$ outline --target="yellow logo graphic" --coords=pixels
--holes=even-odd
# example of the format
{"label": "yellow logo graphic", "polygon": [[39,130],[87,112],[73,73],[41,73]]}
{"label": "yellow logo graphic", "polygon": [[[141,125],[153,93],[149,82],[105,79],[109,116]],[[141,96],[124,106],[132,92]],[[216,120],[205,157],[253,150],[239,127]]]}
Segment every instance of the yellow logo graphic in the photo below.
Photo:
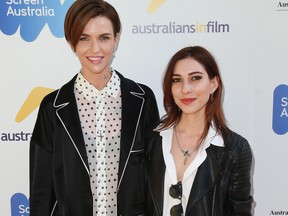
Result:
{"label": "yellow logo graphic", "polygon": [[151,13],[153,13],[159,8],[167,1],[165,0],[151,0],[150,4],[148,8],[148,12]]}
{"label": "yellow logo graphic", "polygon": [[53,91],[54,91],[54,89],[42,87],[35,87],[30,93],[26,99],[22,106],[18,112],[15,119],[16,122],[21,122],[33,112],[40,104],[42,100],[45,96]]}

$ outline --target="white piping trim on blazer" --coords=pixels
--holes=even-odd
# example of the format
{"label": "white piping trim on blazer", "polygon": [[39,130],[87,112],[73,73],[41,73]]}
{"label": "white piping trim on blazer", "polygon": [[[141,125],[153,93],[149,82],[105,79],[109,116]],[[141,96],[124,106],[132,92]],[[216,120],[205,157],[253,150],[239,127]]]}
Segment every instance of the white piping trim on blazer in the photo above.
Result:
{"label": "white piping trim on blazer", "polygon": [[[137,130],[135,130],[134,133],[132,144],[126,161],[124,166],[122,174],[120,178],[117,190],[117,194],[118,193],[119,189],[120,186],[126,169],[128,161],[132,152],[133,152],[132,150],[134,146],[136,134]],[[136,127],[137,129],[139,124],[141,113],[142,115],[143,106],[145,102],[145,99],[140,96],[145,94],[145,91],[136,83],[140,89],[141,89],[143,93],[133,92],[129,92],[133,95],[141,99],[142,99],[142,103],[138,118]]]}
{"label": "white piping trim on blazer", "polygon": [[57,199],[56,201],[51,212],[50,216],[53,216],[53,214],[55,210],[57,203]]}
{"label": "white piping trim on blazer", "polygon": [[76,150],[86,170],[89,176],[90,173],[89,170],[86,165],[77,147],[76,146],[76,145],[70,134],[67,129],[64,123],[60,117],[58,113],[58,110],[59,110],[65,107],[69,104],[69,102],[62,104],[61,104],[57,106],[55,104],[58,96],[61,89],[59,89],[53,103],[54,107],[57,108],[56,110],[56,114],[59,119],[61,122],[72,143],[73,143],[74,147]]}

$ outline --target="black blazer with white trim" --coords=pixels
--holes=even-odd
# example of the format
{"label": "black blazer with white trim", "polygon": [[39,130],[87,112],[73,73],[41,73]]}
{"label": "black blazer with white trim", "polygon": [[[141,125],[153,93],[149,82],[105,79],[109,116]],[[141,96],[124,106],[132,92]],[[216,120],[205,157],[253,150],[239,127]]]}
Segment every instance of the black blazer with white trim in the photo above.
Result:
{"label": "black blazer with white trim", "polygon": [[[73,79],[59,89],[46,96],[41,103],[30,144],[30,216],[93,216],[93,200],[90,186],[89,171],[85,145],[82,133],[74,92],[74,84],[77,74]],[[145,215],[145,191],[147,190],[145,182],[145,158],[147,154],[147,148],[150,144],[154,127],[159,122],[159,115],[155,97],[151,89],[144,85],[136,83],[126,78],[117,72],[121,81],[122,107],[122,117],[119,166],[117,195],[118,215],[128,216],[139,215]]]}

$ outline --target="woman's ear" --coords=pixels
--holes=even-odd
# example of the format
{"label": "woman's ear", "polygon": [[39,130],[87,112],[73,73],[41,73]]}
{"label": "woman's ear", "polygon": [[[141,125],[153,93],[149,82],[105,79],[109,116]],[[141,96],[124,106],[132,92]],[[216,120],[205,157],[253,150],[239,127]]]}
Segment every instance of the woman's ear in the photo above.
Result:
{"label": "woman's ear", "polygon": [[216,76],[211,80],[210,79],[211,88],[211,92],[209,93],[213,94],[215,92],[219,85],[219,78],[220,77]]}
{"label": "woman's ear", "polygon": [[120,39],[120,34],[118,33],[116,33],[114,40],[114,46],[117,47]]}

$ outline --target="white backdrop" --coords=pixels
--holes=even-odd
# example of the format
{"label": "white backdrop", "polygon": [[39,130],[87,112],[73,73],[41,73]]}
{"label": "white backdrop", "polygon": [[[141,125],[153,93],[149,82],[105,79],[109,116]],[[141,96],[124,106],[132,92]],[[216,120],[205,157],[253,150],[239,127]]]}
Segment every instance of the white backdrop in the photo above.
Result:
{"label": "white backdrop", "polygon": [[[288,5],[286,1],[266,0],[221,0],[217,1],[209,0],[198,1],[194,0],[108,0],[118,11],[122,21],[123,29],[119,46],[112,66],[126,76],[150,86],[155,91],[160,111],[163,115],[161,85],[163,73],[170,57],[182,47],[190,45],[202,45],[213,53],[220,66],[225,87],[224,109],[231,128],[249,140],[254,156],[252,175],[254,203],[254,216],[288,215],[287,185],[288,143],[287,135],[288,127],[288,67],[287,63],[288,53]],[[37,114],[39,101],[49,90],[58,88],[78,72],[80,67],[76,57],[70,49],[60,31],[55,29],[63,24],[57,19],[53,20],[36,34],[20,21],[29,15],[13,16],[3,9],[3,5],[12,7],[21,6],[18,0],[0,0],[0,70],[1,82],[0,89],[1,101],[0,124],[0,169],[1,173],[0,184],[0,216],[29,216],[28,196],[29,186],[28,154],[29,150],[29,140]],[[21,24],[21,28],[7,29],[7,22],[11,24],[15,22]],[[33,24],[41,21],[39,16],[29,16],[29,21]],[[73,0],[61,1],[63,12]],[[183,25],[190,25],[192,32],[183,31]],[[55,3],[54,8],[59,0],[45,0]],[[60,22],[58,27],[50,23]],[[46,9],[54,7],[47,3]],[[60,16],[55,9],[55,17]],[[43,0],[40,4],[45,5]]]}

